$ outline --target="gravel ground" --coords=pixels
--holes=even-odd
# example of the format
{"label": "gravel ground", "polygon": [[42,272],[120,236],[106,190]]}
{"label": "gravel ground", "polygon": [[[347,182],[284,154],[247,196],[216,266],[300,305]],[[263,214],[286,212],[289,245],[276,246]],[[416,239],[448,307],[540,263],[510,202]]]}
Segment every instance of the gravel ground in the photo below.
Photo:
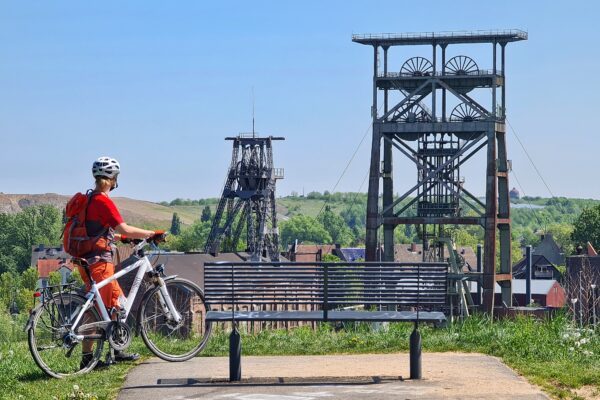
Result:
{"label": "gravel ground", "polygon": [[423,380],[407,380],[409,373],[408,353],[392,354],[339,355],[317,356],[248,356],[242,358],[242,383],[228,383],[228,357],[199,357],[183,363],[169,363],[156,359],[151,359],[141,364],[130,372],[118,397],[119,400],[192,399],[272,400],[361,399],[549,399],[539,388],[529,383],[496,358],[481,354],[449,353],[432,353],[423,355]]}

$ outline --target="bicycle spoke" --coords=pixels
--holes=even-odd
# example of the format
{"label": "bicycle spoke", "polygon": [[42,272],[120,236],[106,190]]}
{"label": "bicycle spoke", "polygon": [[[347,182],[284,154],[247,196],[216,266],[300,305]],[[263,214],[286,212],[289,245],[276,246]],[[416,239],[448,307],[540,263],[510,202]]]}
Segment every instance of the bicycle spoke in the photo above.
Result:
{"label": "bicycle spoke", "polygon": [[[64,292],[45,297],[41,306],[35,311],[32,328],[28,332],[29,347],[36,364],[46,373],[54,377],[61,377],[78,373],[83,369],[90,368],[101,355],[104,341],[103,335],[98,335],[94,337],[85,334],[85,338],[88,342],[94,355],[94,360],[86,365],[81,365],[83,346],[71,333],[71,322],[79,315],[86,301],[83,297],[72,293]],[[87,310],[83,317],[83,321],[92,323],[83,327],[94,333],[99,329],[93,326],[101,320],[97,310]]]}
{"label": "bicycle spoke", "polygon": [[[203,293],[194,283],[181,279],[166,281],[166,288],[172,303],[182,319],[177,323],[172,319],[167,317],[162,309],[163,302],[161,292],[156,288],[141,307],[141,331],[142,337],[147,346],[158,356],[169,361],[181,361],[191,358],[204,347],[210,333],[210,325],[206,325],[203,319],[204,314],[201,310],[205,310]],[[196,316],[200,321],[194,320]]]}

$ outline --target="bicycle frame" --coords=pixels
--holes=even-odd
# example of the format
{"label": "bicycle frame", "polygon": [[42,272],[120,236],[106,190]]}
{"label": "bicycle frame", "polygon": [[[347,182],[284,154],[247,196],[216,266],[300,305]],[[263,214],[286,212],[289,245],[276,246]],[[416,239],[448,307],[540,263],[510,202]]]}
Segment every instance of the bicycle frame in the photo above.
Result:
{"label": "bicycle frame", "polygon": [[[154,270],[154,269],[147,256],[143,255],[139,260],[116,273],[112,276],[98,283],[91,281],[91,288],[85,296],[86,301],[82,309],[78,314],[71,327],[71,332],[74,333],[79,323],[88,309],[92,306],[95,300],[103,321],[109,324],[112,320],[100,295],[100,289],[119,278],[137,269],[137,273],[124,305],[121,305],[125,312],[120,321],[125,322],[130,312],[139,288],[143,280],[145,274]],[[161,277],[158,277],[161,296],[159,296],[160,304],[164,312],[171,316],[176,323],[180,322],[182,318],[173,303]],[[147,242],[144,241],[135,246],[136,252],[142,249]],[[79,340],[84,340],[86,335],[73,335]]]}

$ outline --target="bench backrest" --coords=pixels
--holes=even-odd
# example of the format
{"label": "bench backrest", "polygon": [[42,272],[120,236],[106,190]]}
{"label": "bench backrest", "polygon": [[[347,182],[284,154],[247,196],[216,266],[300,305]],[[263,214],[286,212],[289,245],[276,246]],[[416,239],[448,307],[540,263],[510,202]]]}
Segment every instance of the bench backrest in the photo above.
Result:
{"label": "bench backrest", "polygon": [[425,309],[438,308],[446,303],[448,263],[387,263],[383,262],[357,263],[296,263],[241,263],[221,262],[219,263],[205,263],[204,268],[204,288],[207,303],[212,306],[219,305],[241,306],[282,304],[287,305],[313,305],[325,310],[329,310],[361,305],[382,306],[393,305],[419,307]]}

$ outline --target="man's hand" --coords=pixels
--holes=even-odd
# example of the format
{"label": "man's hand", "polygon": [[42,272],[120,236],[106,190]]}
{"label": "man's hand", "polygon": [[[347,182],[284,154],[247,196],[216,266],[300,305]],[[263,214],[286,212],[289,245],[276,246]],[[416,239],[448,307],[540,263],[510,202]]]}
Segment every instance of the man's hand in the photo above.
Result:
{"label": "man's hand", "polygon": [[158,230],[154,232],[154,235],[149,238],[149,241],[153,241],[154,243],[158,243],[166,241],[166,232],[163,230]]}

